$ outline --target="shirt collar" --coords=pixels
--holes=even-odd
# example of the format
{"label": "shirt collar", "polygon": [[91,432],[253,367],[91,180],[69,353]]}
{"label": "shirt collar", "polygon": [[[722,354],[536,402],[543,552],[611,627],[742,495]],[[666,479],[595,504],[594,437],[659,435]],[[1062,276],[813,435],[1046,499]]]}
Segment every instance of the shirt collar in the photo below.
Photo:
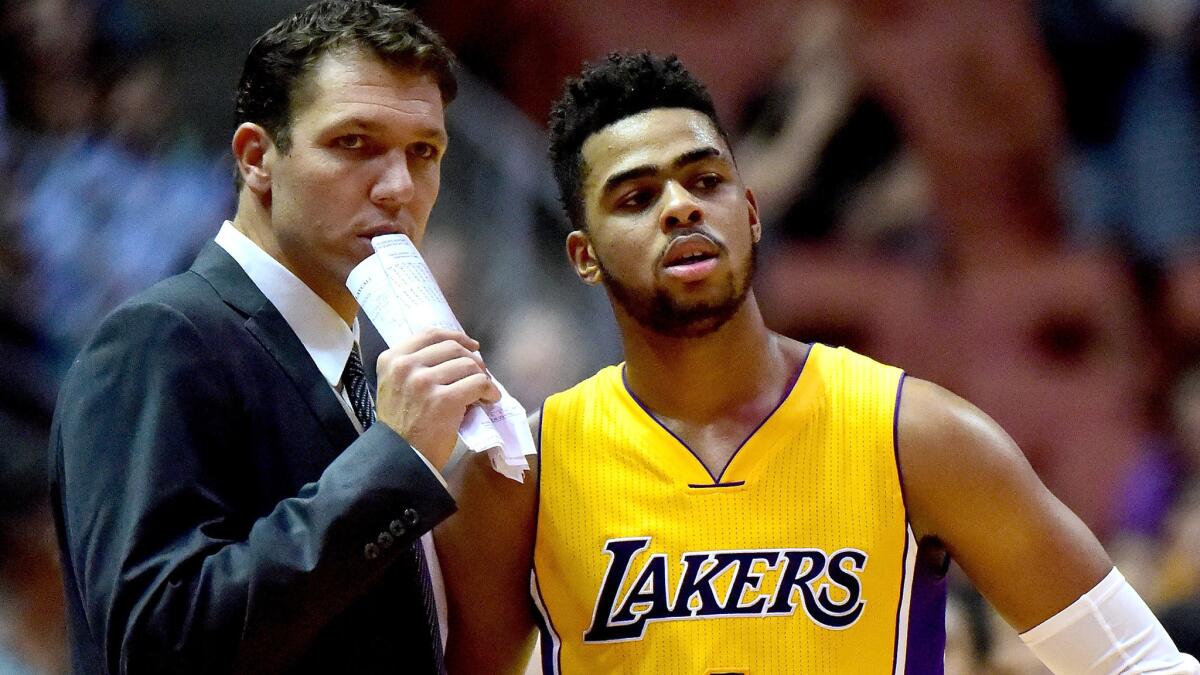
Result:
{"label": "shirt collar", "polygon": [[310,288],[290,271],[237,229],[226,220],[213,240],[233,257],[263,294],[276,308],[298,337],[323,376],[333,387],[338,388],[350,351],[359,338],[359,320],[355,318],[352,326],[348,326],[336,312]]}

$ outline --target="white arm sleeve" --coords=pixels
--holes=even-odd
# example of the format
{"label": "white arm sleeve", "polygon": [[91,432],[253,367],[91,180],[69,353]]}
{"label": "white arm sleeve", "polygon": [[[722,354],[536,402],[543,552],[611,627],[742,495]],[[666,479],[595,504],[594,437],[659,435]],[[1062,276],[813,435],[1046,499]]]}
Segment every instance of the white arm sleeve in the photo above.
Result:
{"label": "white arm sleeve", "polygon": [[1200,675],[1200,665],[1194,657],[1181,653],[1145,603],[1115,567],[1100,583],[1066,608],[1020,636],[1022,640],[1046,666],[1057,675],[1121,675],[1125,674]]}

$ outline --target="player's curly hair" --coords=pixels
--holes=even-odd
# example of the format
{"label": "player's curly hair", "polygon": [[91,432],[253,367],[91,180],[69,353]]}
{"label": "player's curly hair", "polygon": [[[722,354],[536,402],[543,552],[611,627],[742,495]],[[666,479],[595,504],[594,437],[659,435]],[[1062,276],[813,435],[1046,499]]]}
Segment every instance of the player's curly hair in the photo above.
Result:
{"label": "player's curly hair", "polygon": [[269,29],[254,42],[245,60],[235,99],[235,123],[255,122],[265,129],[282,152],[289,152],[291,144],[291,125],[296,111],[293,106],[313,67],[323,54],[340,50],[363,50],[397,67],[428,75],[436,81],[444,105],[449,104],[457,94],[456,60],[439,35],[422,22],[412,11],[370,0],[323,0],[313,3]]}
{"label": "player's curly hair", "polygon": [[550,155],[562,205],[573,227],[586,230],[583,204],[580,192],[585,173],[580,149],[587,138],[621,119],[655,108],[685,108],[695,110],[709,117],[728,145],[728,137],[718,118],[712,100],[704,86],[690,74],[675,55],[661,57],[645,52],[612,54],[602,61],[586,65],[580,77],[567,80],[562,96],[555,102],[550,114]]}

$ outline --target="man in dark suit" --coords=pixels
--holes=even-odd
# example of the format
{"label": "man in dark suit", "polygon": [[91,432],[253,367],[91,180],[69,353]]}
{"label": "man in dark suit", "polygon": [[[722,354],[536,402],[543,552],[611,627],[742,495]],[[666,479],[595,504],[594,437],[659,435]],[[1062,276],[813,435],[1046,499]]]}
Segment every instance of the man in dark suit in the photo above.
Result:
{"label": "man in dark suit", "polygon": [[442,109],[456,94],[451,55],[438,37],[409,12],[364,0],[316,3],[260,36],[247,57],[237,97],[238,127],[231,141],[240,183],[237,212],[189,269],[125,303],[106,320],[75,362],[61,390],[51,440],[51,490],[65,577],[74,668],[81,673],[439,672],[442,668],[444,605],[427,532],[456,509],[440,475],[469,404],[499,399],[470,338],[454,331],[427,332],[382,354],[375,407],[366,383],[358,350],[357,304],[344,284],[349,270],[371,253],[371,236],[403,232],[419,243],[438,190],[440,161],[447,144]]}

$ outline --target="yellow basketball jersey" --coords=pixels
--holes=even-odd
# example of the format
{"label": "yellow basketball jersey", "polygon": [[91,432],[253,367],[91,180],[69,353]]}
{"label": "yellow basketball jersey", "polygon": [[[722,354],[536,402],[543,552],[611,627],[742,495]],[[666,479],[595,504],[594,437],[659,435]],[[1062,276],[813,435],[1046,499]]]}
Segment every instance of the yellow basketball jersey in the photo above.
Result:
{"label": "yellow basketball jersey", "polygon": [[653,417],[625,386],[623,365],[609,367],[571,389],[548,398],[542,412],[540,494],[531,590],[542,618],[543,671],[547,673],[766,674],[940,672],[944,645],[944,585],[921,576],[915,568],[916,546],[907,522],[896,461],[895,418],[904,373],[846,350],[814,345],[789,391],[773,413],[740,445],[720,476],[712,476],[691,450]]}

